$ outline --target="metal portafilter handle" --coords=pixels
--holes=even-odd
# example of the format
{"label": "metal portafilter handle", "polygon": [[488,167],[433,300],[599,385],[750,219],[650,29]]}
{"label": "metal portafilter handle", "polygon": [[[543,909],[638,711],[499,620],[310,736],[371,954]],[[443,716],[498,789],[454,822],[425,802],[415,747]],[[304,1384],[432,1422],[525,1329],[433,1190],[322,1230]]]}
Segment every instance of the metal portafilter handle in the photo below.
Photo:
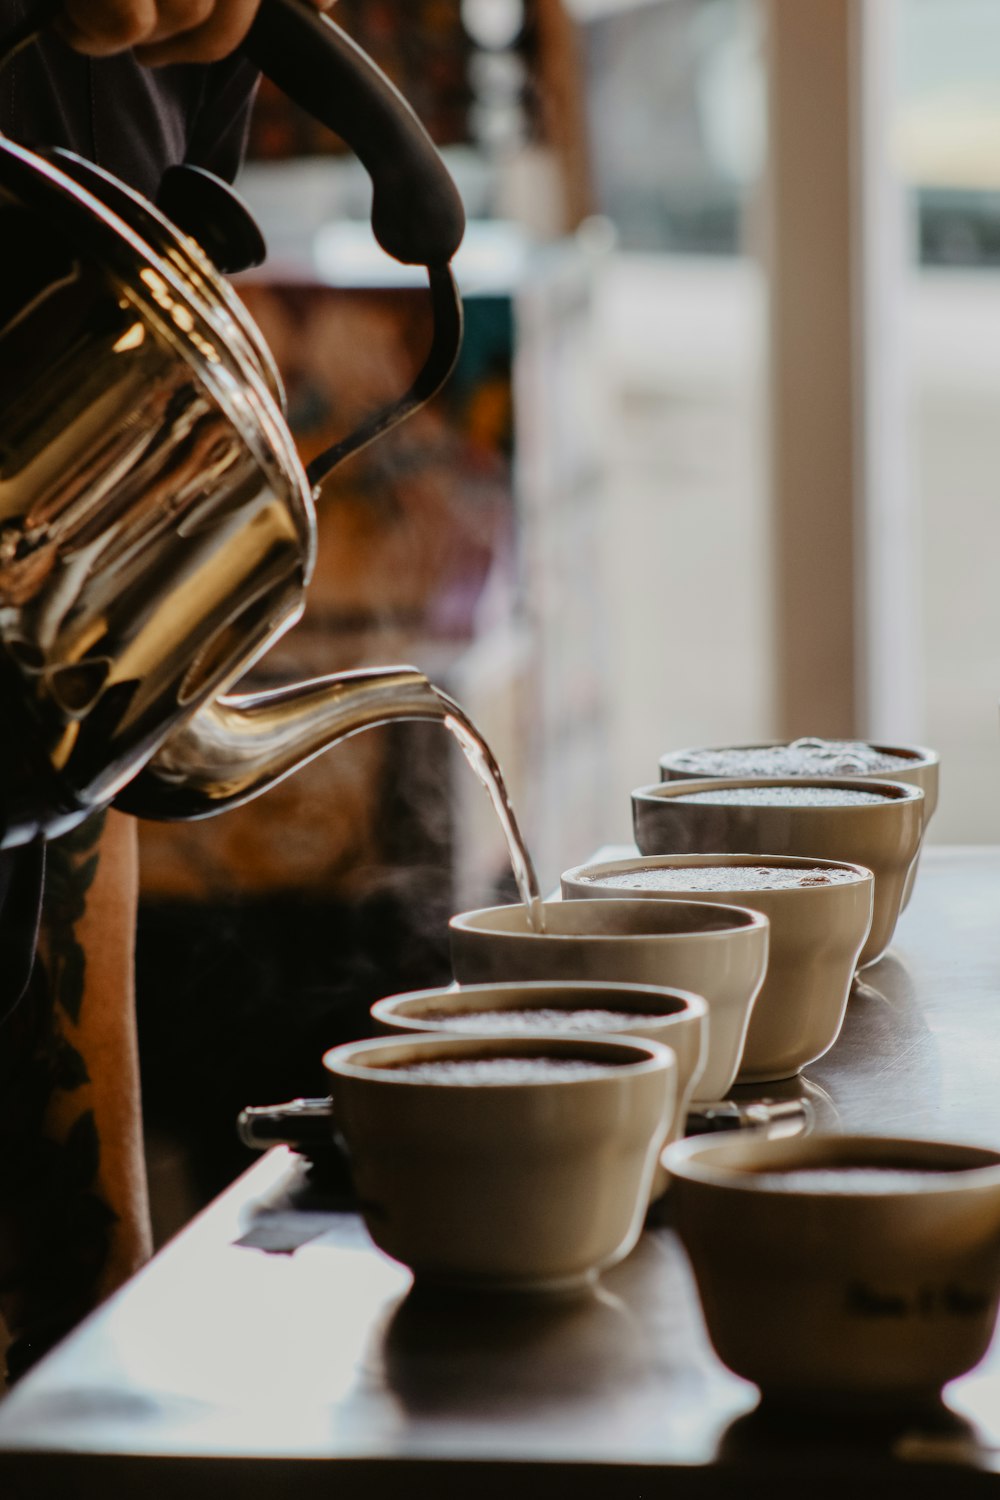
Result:
{"label": "metal portafilter handle", "polygon": [[301,1098],[272,1106],[250,1106],[243,1109],[237,1119],[237,1133],[243,1145],[253,1150],[267,1150],[276,1145],[285,1145],[308,1152],[316,1148],[330,1148],[335,1144],[332,1099],[328,1098]]}
{"label": "metal portafilter handle", "polygon": [[[266,1150],[276,1145],[285,1145],[308,1154],[317,1148],[331,1148],[337,1144],[332,1099],[328,1098],[300,1098],[277,1105],[244,1107],[237,1119],[237,1132],[242,1143],[250,1149]],[[689,1136],[748,1129],[764,1129],[773,1138],[803,1133],[813,1124],[814,1114],[811,1104],[805,1099],[781,1100],[760,1099],[743,1104],[728,1100],[701,1104],[688,1112],[685,1134]]]}
{"label": "metal portafilter handle", "polygon": [[244,1146],[256,1151],[267,1151],[274,1147],[286,1146],[303,1159],[311,1187],[336,1200],[342,1206],[357,1206],[349,1153],[335,1124],[332,1098],[298,1098],[273,1106],[250,1106],[243,1109],[237,1119],[237,1133]]}
{"label": "metal portafilter handle", "polygon": [[765,1130],[771,1139],[802,1134],[812,1126],[815,1112],[807,1099],[774,1100],[762,1099],[745,1103],[727,1100],[698,1105],[688,1112],[685,1134],[691,1136],[746,1129]]}

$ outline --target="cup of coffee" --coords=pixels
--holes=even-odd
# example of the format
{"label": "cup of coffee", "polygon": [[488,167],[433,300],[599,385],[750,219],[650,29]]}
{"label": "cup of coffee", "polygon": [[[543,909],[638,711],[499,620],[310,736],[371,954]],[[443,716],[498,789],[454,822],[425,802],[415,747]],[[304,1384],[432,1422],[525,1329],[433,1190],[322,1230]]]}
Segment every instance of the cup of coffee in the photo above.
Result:
{"label": "cup of coffee", "polygon": [[[773,742],[723,747],[703,747],[674,750],[662,755],[659,761],[661,780],[759,776],[782,779],[793,777],[823,778],[861,777],[899,781],[919,787],[924,792],[922,840],[938,803],[940,758],[937,752],[924,746],[875,744],[869,742],[808,737],[789,742]],[[901,906],[905,908],[911,892],[918,861],[913,862]]]}
{"label": "cup of coffee", "polygon": [[720,1100],[732,1085],[741,1060],[749,1021],[767,966],[769,926],[766,916],[740,906],[688,901],[592,900],[542,902],[543,931],[533,928],[525,907],[519,904],[474,910],[456,915],[449,924],[453,970],[460,985],[537,980],[621,982],[681,989],[704,997],[707,1005],[707,1050],[704,1068],[694,1096],[697,1101]]}
{"label": "cup of coffee", "polygon": [[891,781],[858,778],[818,779],[721,778],[669,781],[636,789],[632,795],[635,838],[641,853],[648,855],[725,853],[785,855],[859,865],[871,870],[874,877],[872,924],[858,961],[861,967],[877,961],[892,939],[911,868],[918,854],[923,825],[923,792],[917,787]]}
{"label": "cup of coffee", "polygon": [[766,915],[771,925],[767,973],[752,1012],[736,1083],[770,1082],[794,1076],[832,1047],[841,1029],[859,956],[869,932],[873,907],[872,871],[858,865],[784,856],[733,854],[639,856],[592,863],[565,871],[561,880],[563,898],[625,897],[743,902]]}
{"label": "cup of coffee", "polygon": [[985,1354],[993,1334],[1000,1291],[1000,1152],[966,1145],[860,1136],[816,1135],[783,1140],[695,1139],[676,1143],[665,1152],[677,1228],[692,1265],[712,1343],[724,1365],[760,1386],[766,1401],[822,1409],[934,1403],[945,1383],[970,1370]]}
{"label": "cup of coffee", "polygon": [[674,1109],[676,1066],[672,1050],[654,1041],[598,1036],[450,1036],[440,1034],[377,1039],[337,1046],[325,1055],[336,1125],[347,1147],[354,1182],[369,1234],[383,1251],[411,1268],[418,1280],[495,1289],[542,1291],[582,1285],[629,1253],[641,1229],[653,1176]]}
{"label": "cup of coffee", "polygon": [[[707,1004],[701,996],[674,988],[578,981],[519,982],[428,989],[385,997],[371,1007],[372,1018],[386,1031],[407,1034],[504,1035],[613,1033],[654,1040],[670,1047],[676,1058],[676,1098],[666,1138],[667,1144],[683,1135],[688,1108],[704,1068],[708,1045]],[[657,1198],[666,1187],[666,1177],[658,1168],[651,1194]]]}

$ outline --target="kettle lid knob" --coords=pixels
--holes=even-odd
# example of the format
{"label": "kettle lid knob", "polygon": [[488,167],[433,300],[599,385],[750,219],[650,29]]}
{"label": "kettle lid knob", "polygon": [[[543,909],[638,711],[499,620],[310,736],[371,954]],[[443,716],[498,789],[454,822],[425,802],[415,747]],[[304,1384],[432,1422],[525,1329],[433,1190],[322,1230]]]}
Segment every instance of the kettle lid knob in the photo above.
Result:
{"label": "kettle lid knob", "polygon": [[266,258],[267,247],[260,229],[243,200],[226,182],[205,169],[187,164],[169,166],[162,176],[156,198],[156,206],[180,230],[195,240],[218,268],[227,274],[260,266]]}

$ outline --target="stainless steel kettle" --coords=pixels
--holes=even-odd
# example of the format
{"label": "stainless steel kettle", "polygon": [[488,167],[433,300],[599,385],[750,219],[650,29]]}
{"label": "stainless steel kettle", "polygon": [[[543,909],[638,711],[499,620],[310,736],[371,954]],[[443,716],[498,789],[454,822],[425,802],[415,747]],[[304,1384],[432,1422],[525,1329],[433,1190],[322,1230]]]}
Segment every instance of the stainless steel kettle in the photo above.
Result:
{"label": "stainless steel kettle", "polygon": [[204,248],[211,244],[224,264],[233,204],[225,188],[201,181],[196,206],[182,183],[166,196],[193,221],[184,227],[102,170],[65,151],[33,152],[0,138],[0,848],[56,836],[111,801],[140,816],[195,819],[247,800],[344,735],[393,718],[444,718],[453,706],[413,667],[343,674],[251,696],[224,693],[302,613],[315,552],[314,490],[332,466],[427,399],[448,376],[461,342],[461,308],[449,265],[465,230],[461,200],[426,132],[393,86],[338,27],[299,0],[264,0],[244,49],[277,84],[346,140],[373,180],[373,230],[384,249],[399,260],[427,267],[436,327],[424,369],[401,399],[303,470],[284,416],[281,384],[264,339]]}

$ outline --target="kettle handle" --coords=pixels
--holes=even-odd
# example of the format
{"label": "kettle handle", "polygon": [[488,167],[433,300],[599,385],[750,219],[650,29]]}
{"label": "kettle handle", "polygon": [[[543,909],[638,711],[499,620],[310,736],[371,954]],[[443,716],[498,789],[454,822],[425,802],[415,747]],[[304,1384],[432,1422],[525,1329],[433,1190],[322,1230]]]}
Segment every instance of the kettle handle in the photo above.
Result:
{"label": "kettle handle", "polygon": [[263,0],[243,45],[243,53],[281,90],[344,140],[367,170],[373,184],[372,227],[377,241],[392,258],[407,264],[439,268],[449,262],[461,244],[465,226],[464,207],[456,187],[428,133],[404,97],[365,52],[336,23],[301,0]]}
{"label": "kettle handle", "polygon": [[[261,72],[323,124],[339,135],[364,165],[373,185],[372,227],[377,241],[390,256],[406,264],[440,268],[448,264],[461,244],[466,224],[462,199],[430,136],[405,98],[365,52],[336,24],[302,0],[263,0],[241,50]],[[40,0],[20,22],[0,40],[0,69],[58,16],[62,0]]]}

